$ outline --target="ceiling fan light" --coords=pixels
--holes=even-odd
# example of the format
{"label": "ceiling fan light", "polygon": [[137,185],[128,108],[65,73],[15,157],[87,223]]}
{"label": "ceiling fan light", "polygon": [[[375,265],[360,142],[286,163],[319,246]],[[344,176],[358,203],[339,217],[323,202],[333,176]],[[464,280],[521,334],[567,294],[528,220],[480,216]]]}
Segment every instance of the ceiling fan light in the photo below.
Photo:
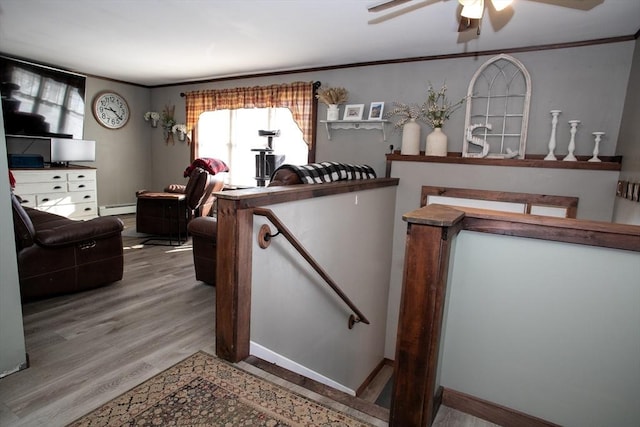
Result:
{"label": "ceiling fan light", "polygon": [[500,11],[512,4],[513,0],[491,0],[494,7],[496,11]]}
{"label": "ceiling fan light", "polygon": [[463,6],[463,8],[461,12],[461,16],[471,19],[481,19],[483,14],[484,8],[484,0],[475,0],[470,2]]}

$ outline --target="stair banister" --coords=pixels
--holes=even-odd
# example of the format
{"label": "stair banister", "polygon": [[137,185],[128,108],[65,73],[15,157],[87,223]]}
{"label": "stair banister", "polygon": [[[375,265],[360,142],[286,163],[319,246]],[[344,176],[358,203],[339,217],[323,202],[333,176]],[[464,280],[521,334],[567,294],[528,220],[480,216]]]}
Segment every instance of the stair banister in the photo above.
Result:
{"label": "stair banister", "polygon": [[285,225],[270,209],[262,208],[254,208],[253,213],[256,215],[265,217],[277,228],[278,232],[272,235],[267,225],[263,225],[258,237],[260,246],[264,249],[268,246],[270,240],[277,235],[282,234],[298,252],[325,281],[342,300],[355,314],[351,314],[348,321],[348,326],[351,330],[355,323],[361,322],[366,324],[370,324],[369,320],[365,316],[312,256],[295,236],[291,232]]}

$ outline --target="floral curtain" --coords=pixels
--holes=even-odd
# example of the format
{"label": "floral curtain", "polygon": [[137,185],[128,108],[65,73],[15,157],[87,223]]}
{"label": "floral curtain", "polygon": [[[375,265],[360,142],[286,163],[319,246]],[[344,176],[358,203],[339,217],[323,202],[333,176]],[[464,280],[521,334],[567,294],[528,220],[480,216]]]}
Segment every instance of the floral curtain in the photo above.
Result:
{"label": "floral curtain", "polygon": [[235,88],[227,89],[195,91],[186,93],[186,119],[187,131],[194,129],[202,112],[224,109],[259,108],[270,108],[285,107],[290,109],[294,120],[302,132],[303,138],[307,145],[312,149],[314,90],[314,82],[295,82],[289,84]]}

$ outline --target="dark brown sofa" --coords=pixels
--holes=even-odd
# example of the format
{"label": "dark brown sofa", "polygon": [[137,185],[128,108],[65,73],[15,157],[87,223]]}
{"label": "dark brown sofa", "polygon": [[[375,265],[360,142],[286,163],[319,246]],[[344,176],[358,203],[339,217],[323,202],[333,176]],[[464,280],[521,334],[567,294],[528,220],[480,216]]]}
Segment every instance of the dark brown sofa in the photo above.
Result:
{"label": "dark brown sofa", "polygon": [[25,301],[96,288],[123,279],[123,251],[121,234],[124,224],[116,217],[102,217],[84,221],[76,221],[57,215],[21,206],[18,198],[12,194],[12,205],[21,297]]}

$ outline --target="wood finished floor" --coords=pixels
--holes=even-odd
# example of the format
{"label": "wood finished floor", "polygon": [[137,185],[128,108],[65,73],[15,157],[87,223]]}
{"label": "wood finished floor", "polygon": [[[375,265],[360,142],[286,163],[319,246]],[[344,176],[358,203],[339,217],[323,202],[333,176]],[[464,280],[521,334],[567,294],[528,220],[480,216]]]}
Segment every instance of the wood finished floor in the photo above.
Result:
{"label": "wood finished floor", "polygon": [[[92,291],[25,304],[23,310],[25,336],[30,365],[27,369],[0,379],[0,426],[63,426],[200,350],[215,354],[215,288],[196,281],[194,277],[191,248],[189,244],[178,247],[139,245],[143,239],[136,236],[134,215],[121,216],[126,228],[123,237],[125,260],[124,278],[120,282]],[[374,402],[390,374],[387,369],[359,399],[328,393],[305,386],[305,381],[265,371],[255,363],[240,362],[239,367],[378,426],[386,426],[386,422],[358,410],[364,408],[384,419],[388,412],[367,402]],[[467,426],[480,427],[494,425],[442,406],[436,419],[436,426]]]}

